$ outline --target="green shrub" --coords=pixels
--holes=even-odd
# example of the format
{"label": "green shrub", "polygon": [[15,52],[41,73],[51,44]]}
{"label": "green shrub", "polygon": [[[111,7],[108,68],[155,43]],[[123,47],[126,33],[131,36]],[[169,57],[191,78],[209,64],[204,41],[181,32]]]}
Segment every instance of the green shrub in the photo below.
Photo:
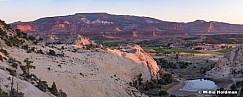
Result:
{"label": "green shrub", "polygon": [[32,36],[29,36],[28,39],[32,41],[36,40],[36,38]]}
{"label": "green shrub", "polygon": [[40,54],[44,54],[42,50],[40,49],[39,51],[38,49],[36,53]]}
{"label": "green shrub", "polygon": [[7,71],[9,71],[10,75],[15,76],[17,76],[16,70],[13,70],[9,68],[6,68]]}
{"label": "green shrub", "polygon": [[20,38],[25,38],[23,39],[29,40],[27,33],[25,33],[21,31],[18,29],[16,30],[15,30],[17,35],[16,36]]}
{"label": "green shrub", "polygon": [[142,85],[143,77],[142,79],[142,74],[139,74],[138,78],[137,78],[139,86],[140,85]]}
{"label": "green shrub", "polygon": [[6,46],[7,45],[11,47],[14,46],[18,47],[22,45],[25,41],[20,39],[19,38],[10,36],[10,37],[7,38],[9,39],[5,39]]}
{"label": "green shrub", "polygon": [[7,33],[1,29],[0,30],[0,36],[2,37],[6,37]]}
{"label": "green shrub", "polygon": [[169,94],[165,91],[161,90],[159,93],[159,96],[166,95],[167,95]]}
{"label": "green shrub", "polygon": [[1,48],[0,51],[1,52],[5,55],[8,56],[9,54],[7,51]]}
{"label": "green shrub", "polygon": [[16,63],[12,63],[12,65],[11,66],[16,69],[18,68],[18,64]]}
{"label": "green shrub", "polygon": [[35,68],[35,66],[31,65],[33,62],[34,61],[30,61],[27,57],[24,61],[26,64],[27,73],[29,76],[30,72],[29,70],[33,68],[34,70]]}
{"label": "green shrub", "polygon": [[37,81],[37,86],[35,86],[41,90],[41,91],[46,92],[48,88],[47,82],[45,81],[41,81],[41,79],[38,83]]}
{"label": "green shrub", "polygon": [[164,85],[166,85],[172,83],[173,79],[172,75],[167,73],[163,75],[162,75],[160,79],[158,79],[158,83]]}
{"label": "green shrub", "polygon": [[27,50],[29,49],[29,46],[28,45],[24,45],[23,44],[22,49]]}
{"label": "green shrub", "polygon": [[8,93],[2,90],[0,86],[0,97],[7,97],[8,95]]}
{"label": "green shrub", "polygon": [[27,74],[27,67],[22,65],[20,67],[23,72],[23,75]]}
{"label": "green shrub", "polygon": [[57,90],[55,82],[53,82],[52,87],[51,85],[50,91],[53,95],[57,96],[58,94],[58,90]]}
{"label": "green shrub", "polygon": [[53,56],[56,56],[56,52],[53,50],[48,50],[50,51],[46,54]]}
{"label": "green shrub", "polygon": [[61,46],[61,49],[64,50],[65,49],[64,46]]}
{"label": "green shrub", "polygon": [[8,60],[8,63],[14,64],[13,63],[17,64],[21,64],[21,62],[16,60],[16,59],[10,57]]}

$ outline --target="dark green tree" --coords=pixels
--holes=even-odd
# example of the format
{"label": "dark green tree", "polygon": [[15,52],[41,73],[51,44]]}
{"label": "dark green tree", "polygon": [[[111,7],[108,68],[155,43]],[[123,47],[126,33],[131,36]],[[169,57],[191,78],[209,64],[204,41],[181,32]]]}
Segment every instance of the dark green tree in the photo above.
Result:
{"label": "dark green tree", "polygon": [[35,86],[41,90],[41,91],[46,92],[48,88],[47,82],[45,81],[41,81],[41,79],[38,83],[37,81],[37,86]]}
{"label": "dark green tree", "polygon": [[30,61],[27,57],[24,61],[26,64],[26,66],[27,72],[26,72],[29,76],[30,72],[29,70],[33,68],[34,70],[35,68],[35,66],[31,65],[33,62],[34,61]]}
{"label": "dark green tree", "polygon": [[65,49],[64,46],[61,46],[61,49],[64,50]]}
{"label": "dark green tree", "polygon": [[8,95],[8,93],[4,92],[0,87],[0,97],[7,97]]}
{"label": "dark green tree", "polygon": [[51,85],[50,91],[53,95],[57,96],[58,94],[58,90],[57,90],[55,82],[53,82],[52,87]]}
{"label": "dark green tree", "polygon": [[53,50],[49,50],[48,55],[56,56],[56,52]]}
{"label": "dark green tree", "polygon": [[161,90],[160,92],[159,90],[159,96],[164,96],[169,94],[165,91]]}
{"label": "dark green tree", "polygon": [[234,84],[229,88],[232,90],[237,90],[236,84]]}
{"label": "dark green tree", "polygon": [[137,78],[139,86],[140,85],[142,85],[143,77],[142,79],[142,74],[139,74],[138,78]]}

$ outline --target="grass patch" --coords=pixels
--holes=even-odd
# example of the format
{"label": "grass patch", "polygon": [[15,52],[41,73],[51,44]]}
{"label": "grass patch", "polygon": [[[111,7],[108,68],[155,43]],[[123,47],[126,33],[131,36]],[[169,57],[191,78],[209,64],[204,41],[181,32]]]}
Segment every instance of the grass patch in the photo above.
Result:
{"label": "grass patch", "polygon": [[112,47],[116,47],[122,44],[125,44],[125,42],[119,41],[103,41],[99,43],[103,44],[105,46]]}
{"label": "grass patch", "polygon": [[224,54],[233,50],[233,48],[229,49],[225,49],[217,51],[215,51],[223,54]]}
{"label": "grass patch", "polygon": [[186,49],[178,48],[170,48],[172,49],[167,48],[153,47],[144,47],[144,49],[152,49],[156,51],[156,53],[165,53],[178,52],[188,53],[195,54],[201,54],[203,53],[195,50]]}

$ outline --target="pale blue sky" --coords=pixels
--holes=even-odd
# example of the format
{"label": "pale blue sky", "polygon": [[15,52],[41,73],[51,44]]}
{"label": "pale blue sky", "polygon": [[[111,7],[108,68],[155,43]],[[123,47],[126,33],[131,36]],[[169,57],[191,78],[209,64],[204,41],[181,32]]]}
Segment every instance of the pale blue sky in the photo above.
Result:
{"label": "pale blue sky", "polygon": [[4,20],[9,23],[17,21],[30,21],[35,20],[42,17],[69,15],[76,13],[86,13],[101,12],[105,12],[113,14],[126,15],[132,15],[152,17],[166,21],[185,22],[189,22],[193,21],[197,19],[202,19],[208,21],[219,21],[232,23],[243,24],[243,0],[0,0],[0,19]]}

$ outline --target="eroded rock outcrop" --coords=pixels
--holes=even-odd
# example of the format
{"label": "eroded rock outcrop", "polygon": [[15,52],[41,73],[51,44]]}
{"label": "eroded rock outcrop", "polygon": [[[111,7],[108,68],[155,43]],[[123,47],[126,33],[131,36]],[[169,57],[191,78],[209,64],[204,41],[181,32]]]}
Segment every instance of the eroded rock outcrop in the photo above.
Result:
{"label": "eroded rock outcrop", "polygon": [[88,38],[81,35],[79,35],[78,34],[77,39],[74,43],[73,46],[78,48],[82,48],[88,45],[97,45],[93,42],[95,41],[92,41]]}
{"label": "eroded rock outcrop", "polygon": [[142,64],[146,66],[150,69],[152,74],[155,75],[158,73],[159,69],[158,65],[157,67],[157,62],[147,53],[138,45],[123,45],[118,48],[120,50],[115,49],[113,50],[109,49],[109,51],[120,56],[126,57],[126,58],[130,59],[139,64]]}
{"label": "eroded rock outcrop", "polygon": [[30,25],[17,25],[17,29],[21,29],[23,31],[33,31]]}
{"label": "eroded rock outcrop", "polygon": [[226,53],[223,57],[218,60],[220,61],[218,61],[213,69],[207,72],[207,76],[217,78],[228,77],[234,75],[232,74],[237,75],[241,74],[241,73],[243,70],[243,45],[240,45],[230,52]]}

